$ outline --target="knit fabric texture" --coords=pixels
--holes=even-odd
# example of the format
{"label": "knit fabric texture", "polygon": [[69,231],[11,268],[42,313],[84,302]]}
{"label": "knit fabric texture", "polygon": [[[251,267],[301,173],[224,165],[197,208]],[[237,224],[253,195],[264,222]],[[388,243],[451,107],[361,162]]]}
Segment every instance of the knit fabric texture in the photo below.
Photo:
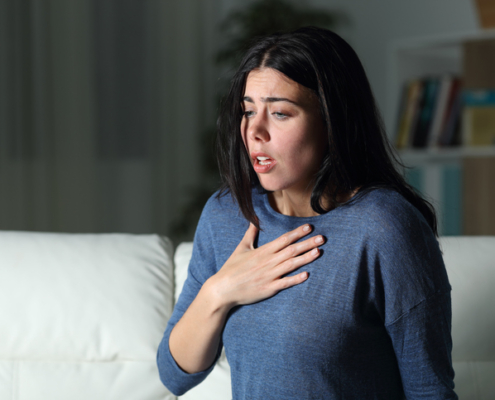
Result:
{"label": "knit fabric texture", "polygon": [[[319,258],[291,274],[308,271],[310,277],[303,283],[282,291],[272,297],[258,303],[234,308],[229,315],[221,338],[231,369],[233,400],[284,399],[458,399],[453,389],[450,286],[437,240],[420,212],[396,192],[388,189],[375,189],[351,204],[314,217],[294,217],[283,215],[273,210],[266,195],[253,190],[253,203],[261,225],[257,246],[261,246],[306,223],[315,227],[310,236],[321,234],[326,238]],[[187,280],[158,350],[157,361],[162,382],[175,394],[180,395],[203,380],[214,366],[204,372],[188,374],[180,369],[171,355],[168,344],[170,332],[194,299],[204,282],[219,270],[238,245],[249,225],[228,193],[220,198],[212,196],[204,208],[196,233]]]}

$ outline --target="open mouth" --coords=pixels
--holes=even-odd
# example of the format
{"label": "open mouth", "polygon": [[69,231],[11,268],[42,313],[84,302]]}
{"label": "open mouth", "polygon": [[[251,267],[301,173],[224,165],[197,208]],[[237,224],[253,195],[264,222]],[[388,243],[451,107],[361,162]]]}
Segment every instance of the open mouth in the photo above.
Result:
{"label": "open mouth", "polygon": [[256,173],[266,173],[270,171],[277,163],[277,161],[265,153],[257,152],[252,152],[251,155],[253,162],[253,167]]}
{"label": "open mouth", "polygon": [[269,165],[274,161],[268,157],[265,157],[260,156],[256,157],[257,161],[258,161],[259,165]]}

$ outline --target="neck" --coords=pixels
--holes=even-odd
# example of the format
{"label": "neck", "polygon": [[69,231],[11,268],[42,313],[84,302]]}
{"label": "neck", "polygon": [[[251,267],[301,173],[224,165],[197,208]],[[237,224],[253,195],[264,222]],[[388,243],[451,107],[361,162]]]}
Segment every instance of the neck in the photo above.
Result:
{"label": "neck", "polygon": [[[310,200],[312,191],[300,192],[293,192],[285,190],[273,192],[268,194],[269,203],[275,211],[287,216],[306,217],[310,217],[320,215],[311,208]],[[348,201],[351,198],[359,191],[359,187],[354,190],[344,195],[337,196],[337,201],[342,202]],[[329,203],[327,199],[323,199],[324,204],[323,205],[325,209],[328,209]]]}
{"label": "neck", "polygon": [[284,215],[300,217],[309,217],[319,215],[311,207],[310,201],[311,197],[311,191],[304,193],[295,193],[284,190],[273,192],[268,195],[270,204],[274,210]]}

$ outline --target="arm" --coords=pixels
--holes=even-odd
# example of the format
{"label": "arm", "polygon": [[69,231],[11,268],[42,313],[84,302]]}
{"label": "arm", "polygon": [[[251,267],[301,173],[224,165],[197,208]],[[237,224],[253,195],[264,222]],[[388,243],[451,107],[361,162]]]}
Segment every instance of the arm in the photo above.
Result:
{"label": "arm", "polygon": [[[197,235],[187,281],[168,325],[158,351],[157,361],[162,381],[173,393],[180,394],[201,382],[211,370],[213,364],[221,349],[221,335],[229,310],[237,305],[252,303],[274,295],[281,290],[304,281],[308,276],[304,272],[291,277],[282,276],[319,257],[315,238],[308,239],[300,243],[293,243],[311,232],[300,227],[257,249],[252,245],[258,231],[251,225],[237,248],[221,269],[216,273],[212,273],[203,282],[195,277],[194,271],[204,268],[212,270],[207,264],[212,262],[212,247],[209,241],[210,234]],[[310,249],[317,249],[312,255]],[[200,222],[198,232],[202,231]]]}
{"label": "arm", "polygon": [[451,360],[452,341],[451,336],[451,301],[450,292],[434,294],[416,306],[386,328],[392,340],[400,370],[404,389],[407,399],[458,399],[454,391],[454,373]]}
{"label": "arm", "polygon": [[[272,296],[281,290],[302,282],[307,279],[307,273],[303,272],[294,276],[282,277],[318,257],[317,244],[314,237],[293,245],[293,243],[309,233],[311,226],[305,225],[280,237],[276,240],[257,249],[253,245],[258,230],[251,224],[242,241],[218,273],[207,280],[183,316],[171,332],[169,344],[171,353],[180,367],[188,373],[195,373],[207,369],[213,362],[218,351],[221,335],[229,311],[236,306],[254,303]],[[308,251],[313,248],[317,250],[314,254]]]}
{"label": "arm", "polygon": [[373,243],[373,257],[382,287],[384,325],[391,339],[401,375],[403,387],[407,399],[457,399],[454,389],[454,374],[451,357],[452,346],[451,331],[451,304],[450,293],[451,289],[437,240],[427,223],[417,211],[409,206],[403,206],[399,205],[376,218],[373,227],[374,236]]}

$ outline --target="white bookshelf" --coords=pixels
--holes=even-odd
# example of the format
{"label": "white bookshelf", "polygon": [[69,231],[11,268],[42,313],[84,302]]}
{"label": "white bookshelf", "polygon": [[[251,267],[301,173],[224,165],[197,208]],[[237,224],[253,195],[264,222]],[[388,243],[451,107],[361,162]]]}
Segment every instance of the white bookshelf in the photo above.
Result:
{"label": "white bookshelf", "polygon": [[[428,76],[450,74],[462,75],[462,46],[465,41],[495,38],[495,29],[487,29],[470,32],[462,32],[453,34],[401,39],[391,42],[389,47],[388,92],[387,108],[385,114],[385,121],[391,140],[395,140],[402,89],[407,81]],[[407,164],[413,166],[419,166],[429,163],[444,163],[461,162],[464,157],[480,157],[495,156],[495,146],[487,148],[472,148],[466,147],[444,148],[412,149],[400,151],[401,159]]]}
{"label": "white bookshelf", "polygon": [[437,164],[460,163],[464,157],[495,157],[495,146],[493,147],[463,147],[441,148],[430,148],[423,150],[418,150],[414,149],[401,151],[400,154],[401,160],[407,165],[412,167],[430,164]]}
{"label": "white bookshelf", "polygon": [[495,38],[495,29],[444,35],[403,39],[391,42],[388,51],[388,71],[387,108],[385,114],[386,126],[391,138],[395,138],[398,111],[400,104],[400,98],[403,85],[409,80],[434,75],[440,75],[448,73],[462,75],[462,46],[465,41],[489,38]]}
{"label": "white bookshelf", "polygon": [[[384,115],[386,127],[393,143],[395,139],[402,88],[409,80],[444,74],[462,75],[462,53],[463,43],[470,40],[477,40],[487,38],[495,38],[495,29],[443,35],[396,40],[390,44],[388,51],[388,69],[387,108]],[[466,147],[411,149],[400,151],[400,158],[405,165],[414,168],[408,172],[420,171],[422,181],[420,189],[423,193],[435,206],[438,212],[440,234],[444,234],[443,229],[449,230],[448,224],[462,214],[462,190],[455,190],[449,192],[446,187],[452,188],[452,176],[457,177],[457,182],[463,182],[462,161],[465,157],[495,157],[495,146],[482,148]],[[452,201],[457,204],[457,217],[453,217]]]}

